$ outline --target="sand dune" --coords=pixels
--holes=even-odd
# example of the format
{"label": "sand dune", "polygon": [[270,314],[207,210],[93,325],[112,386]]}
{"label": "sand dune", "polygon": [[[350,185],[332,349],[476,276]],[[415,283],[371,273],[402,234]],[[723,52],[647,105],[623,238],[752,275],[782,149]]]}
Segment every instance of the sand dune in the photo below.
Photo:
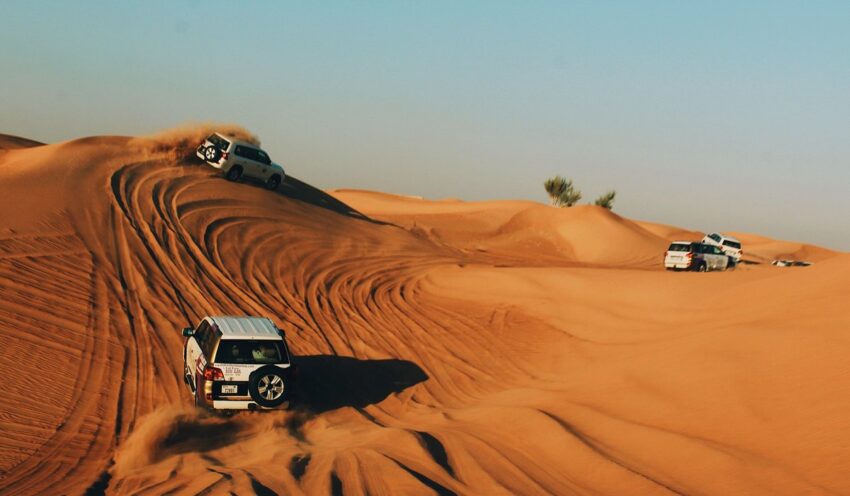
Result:
{"label": "sand dune", "polygon": [[0,134],[0,152],[7,150],[39,146],[43,144],[39,142],[25,138],[4,134]]}
{"label": "sand dune", "polygon": [[604,208],[588,205],[565,209],[554,208],[530,201],[504,201],[464,202],[456,200],[433,201],[355,190],[334,190],[331,194],[374,217],[403,226],[432,240],[468,252],[485,252],[528,263],[537,260],[542,263],[560,265],[633,266],[656,267],[669,241],[637,223],[623,218]]}
{"label": "sand dune", "polygon": [[[189,146],[209,130],[200,125],[147,137],[98,137],[40,146],[0,146],[0,351],[0,373],[6,391],[0,404],[0,491],[13,494],[61,493],[352,494],[847,494],[850,488],[845,462],[850,442],[848,354],[850,255],[803,245],[740,235],[747,250],[764,260],[785,253],[818,260],[813,267],[781,269],[761,263],[728,273],[667,273],[660,269],[661,254],[671,238],[702,235],[696,231],[630,220],[594,206],[559,209],[524,201],[434,201],[352,190],[324,193],[292,177],[275,193],[250,184],[233,184],[190,158]],[[207,314],[257,314],[270,316],[286,333],[301,366],[301,402],[293,411],[219,418],[193,410],[180,378],[182,338],[178,330]]]}

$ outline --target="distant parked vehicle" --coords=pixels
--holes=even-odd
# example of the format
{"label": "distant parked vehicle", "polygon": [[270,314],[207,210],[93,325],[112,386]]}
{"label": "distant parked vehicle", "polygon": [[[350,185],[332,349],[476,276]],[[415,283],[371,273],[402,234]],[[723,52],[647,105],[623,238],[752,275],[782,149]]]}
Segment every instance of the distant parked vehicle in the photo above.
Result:
{"label": "distant parked vehicle", "polygon": [[782,259],[772,260],[771,264],[775,266],[782,267],[807,267],[812,265],[813,263],[808,261],[794,260]]}
{"label": "distant parked vehicle", "polygon": [[272,161],[267,153],[255,145],[217,133],[212,133],[196,150],[196,156],[210,165],[223,171],[227,180],[236,181],[243,177],[248,177],[263,181],[268,189],[274,190],[285,180],[285,172],[282,166]]}
{"label": "distant parked vehicle", "polygon": [[717,270],[726,270],[729,266],[730,257],[723,253],[720,248],[716,246],[698,242],[682,241],[674,241],[669,247],[665,255],[664,263],[666,270],[692,270],[702,272]]}
{"label": "distant parked vehicle", "polygon": [[712,233],[705,236],[701,242],[709,244],[719,247],[727,256],[729,256],[733,265],[740,263],[743,253],[741,242],[736,238],[720,233]]}
{"label": "distant parked vehicle", "polygon": [[205,317],[196,328],[185,328],[182,333],[186,340],[183,352],[184,360],[183,376],[197,407],[215,410],[240,410],[275,409],[288,407],[295,373],[284,334],[266,317]]}

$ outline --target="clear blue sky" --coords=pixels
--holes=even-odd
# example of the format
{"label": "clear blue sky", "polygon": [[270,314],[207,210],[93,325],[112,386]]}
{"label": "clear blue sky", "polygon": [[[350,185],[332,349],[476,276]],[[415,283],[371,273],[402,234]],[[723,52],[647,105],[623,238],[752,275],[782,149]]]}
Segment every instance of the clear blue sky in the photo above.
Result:
{"label": "clear blue sky", "polygon": [[237,122],[259,135],[270,154],[294,175],[321,188],[354,187],[417,195],[468,199],[522,198],[546,201],[542,180],[557,173],[573,178],[589,200],[613,187],[619,192],[614,210],[626,216],[705,230],[738,230],[850,249],[850,2],[682,2],[525,2],[255,2],[161,1],[130,2],[0,1],[4,28],[0,32],[0,131],[50,142],[98,134],[145,134],[189,121]]}

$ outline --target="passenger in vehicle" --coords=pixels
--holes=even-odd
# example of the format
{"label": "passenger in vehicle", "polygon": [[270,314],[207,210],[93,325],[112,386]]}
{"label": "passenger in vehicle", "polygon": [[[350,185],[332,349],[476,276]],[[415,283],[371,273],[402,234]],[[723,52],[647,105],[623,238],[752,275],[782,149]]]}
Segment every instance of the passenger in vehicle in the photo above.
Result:
{"label": "passenger in vehicle", "polygon": [[277,360],[277,353],[275,349],[267,344],[263,343],[259,343],[252,351],[252,355],[256,363],[271,363]]}

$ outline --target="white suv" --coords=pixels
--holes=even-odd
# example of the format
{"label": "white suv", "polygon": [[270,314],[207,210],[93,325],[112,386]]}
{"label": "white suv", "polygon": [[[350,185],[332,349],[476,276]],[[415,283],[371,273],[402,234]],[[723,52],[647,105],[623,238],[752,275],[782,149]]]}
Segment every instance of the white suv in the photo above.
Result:
{"label": "white suv", "polygon": [[705,236],[701,242],[719,247],[730,259],[733,265],[740,263],[743,253],[741,242],[736,238],[720,233],[712,233]]}
{"label": "white suv", "polygon": [[244,176],[263,181],[268,188],[274,190],[285,180],[285,172],[282,166],[271,161],[267,153],[251,143],[228,137],[218,133],[213,133],[196,150],[196,155],[208,164],[224,171],[226,179],[236,181]]}
{"label": "white suv", "polygon": [[288,407],[296,369],[291,361],[284,334],[269,319],[260,317],[205,317],[196,328],[183,328],[183,336],[187,337],[184,349],[184,379],[193,397],[196,406],[216,410],[246,409],[250,410],[284,408]]}
{"label": "white suv", "polygon": [[665,254],[664,265],[667,270],[694,270],[700,272],[704,272],[712,270],[725,270],[729,268],[730,258],[726,255],[716,246],[698,242],[682,241],[674,241],[669,247]]}

